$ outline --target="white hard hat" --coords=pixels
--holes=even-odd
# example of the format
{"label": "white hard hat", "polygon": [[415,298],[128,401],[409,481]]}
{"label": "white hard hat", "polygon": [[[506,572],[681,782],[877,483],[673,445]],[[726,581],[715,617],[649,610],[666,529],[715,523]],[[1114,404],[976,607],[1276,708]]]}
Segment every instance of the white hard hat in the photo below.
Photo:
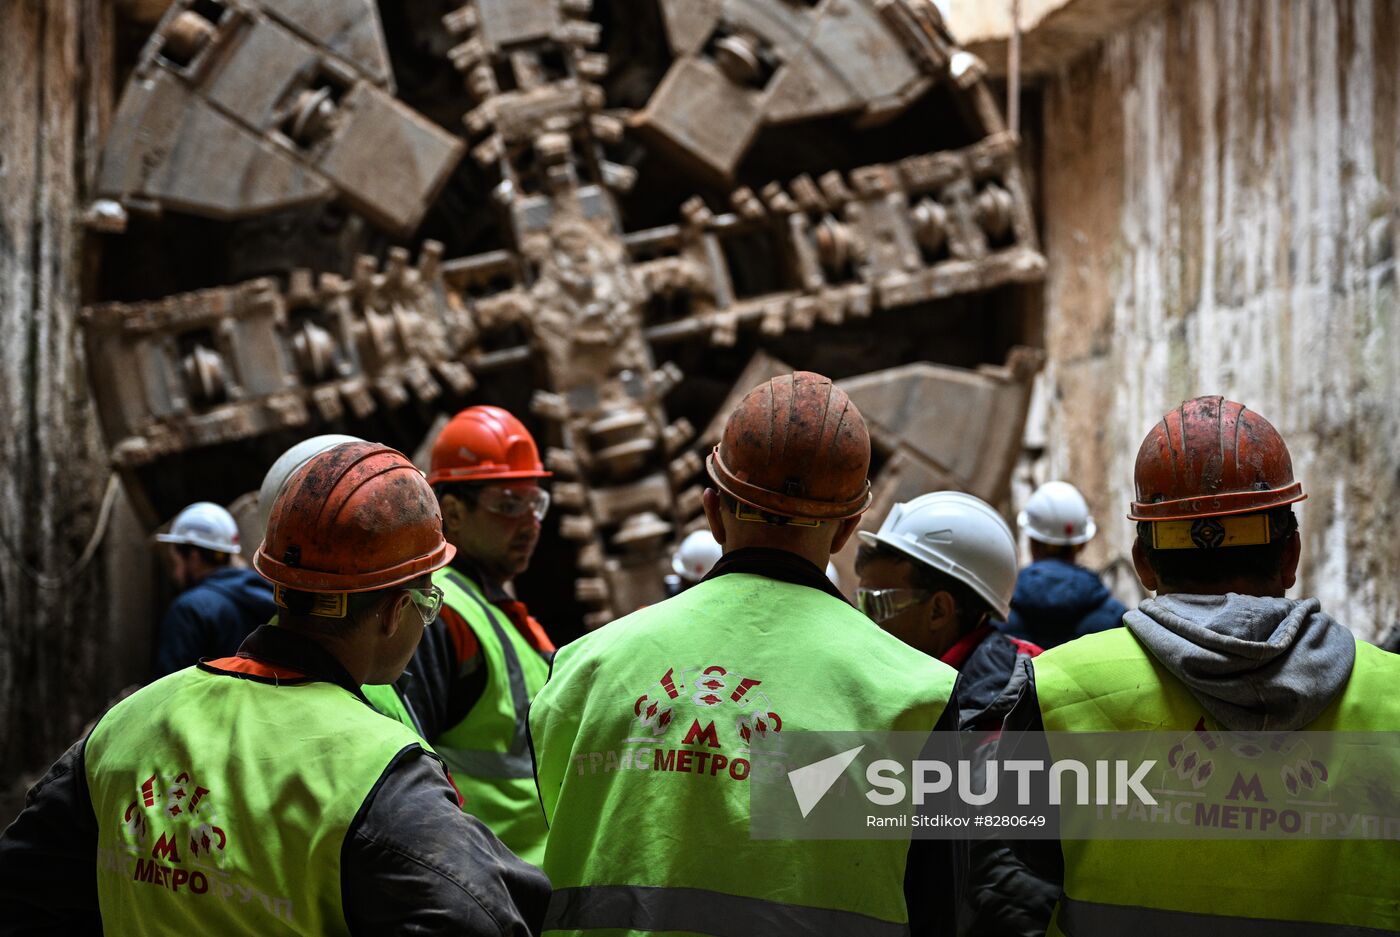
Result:
{"label": "white hard hat", "polygon": [[266,531],[273,504],[285,483],[296,471],[312,458],[340,444],[366,441],[357,437],[339,434],[328,434],[309,438],[290,447],[274,463],[265,476],[258,495],[258,509],[260,529]]}
{"label": "white hard hat", "polygon": [[895,504],[876,533],[860,532],[859,536],[866,544],[883,544],[966,584],[985,600],[1003,620],[1008,615],[1017,573],[1016,538],[1005,521],[990,505],[978,498],[961,492],[942,491],[922,495],[906,503]]}
{"label": "white hard hat", "polygon": [[225,508],[210,502],[197,502],[183,509],[175,518],[168,533],[158,534],[155,539],[160,542],[195,546],[221,553],[235,554],[239,552],[239,537],[237,523],[231,514]]}
{"label": "white hard hat", "polygon": [[1037,488],[1017,517],[1018,524],[1030,538],[1050,545],[1077,545],[1089,541],[1096,533],[1096,526],[1085,499],[1073,485],[1062,481],[1050,481]]}
{"label": "white hard hat", "polygon": [[722,555],[722,548],[709,530],[697,530],[686,536],[672,557],[672,570],[684,579],[692,583],[700,581],[711,569]]}

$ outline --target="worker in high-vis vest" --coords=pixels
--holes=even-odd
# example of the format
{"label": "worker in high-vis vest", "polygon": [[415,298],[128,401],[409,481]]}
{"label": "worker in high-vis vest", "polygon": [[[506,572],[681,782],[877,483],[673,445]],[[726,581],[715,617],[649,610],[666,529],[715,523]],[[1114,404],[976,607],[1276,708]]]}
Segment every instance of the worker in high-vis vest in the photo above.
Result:
{"label": "worker in high-vis vest", "polygon": [[[1210,395],[1186,401],[1155,424],[1138,450],[1135,473],[1136,497],[1128,517],[1137,524],[1132,554],[1143,587],[1157,594],[1126,614],[1125,627],[1085,636],[1043,653],[1030,664],[1033,682],[1007,720],[1007,730],[1043,730],[1054,758],[1057,733],[1159,732],[1208,747],[1217,732],[1247,732],[1276,741],[1289,732],[1396,732],[1400,727],[1400,659],[1360,640],[1322,611],[1318,598],[1289,599],[1284,594],[1295,583],[1301,547],[1293,504],[1305,498],[1284,439],[1266,419],[1238,403]],[[1241,834],[1203,839],[1064,838],[1060,843],[1023,843],[1025,854],[1062,879],[1062,891],[1048,933],[1088,937],[1125,934],[1258,935],[1367,935],[1400,932],[1400,854],[1393,840],[1294,838],[1262,840]],[[1266,796],[1245,786],[1225,798],[1249,806]],[[1393,791],[1393,776],[1387,772],[1378,789]],[[1214,776],[1244,778],[1232,769],[1219,768]],[[1375,750],[1375,757],[1395,759],[1395,752]],[[1287,813],[1286,790],[1275,805]]]}
{"label": "worker in high-vis vest", "polygon": [[[877,531],[861,531],[855,566],[859,581],[856,605],[884,630],[958,671],[959,730],[973,734],[972,750],[979,766],[996,755],[994,741],[1028,677],[1022,661],[1041,653],[1040,647],[1000,633],[991,622],[1005,619],[1017,574],[1016,539],[1007,523],[991,505],[968,493],[936,490],[893,506]],[[1029,869],[1009,843],[998,837],[979,838],[968,843],[967,907],[959,922],[964,937],[1039,937],[1059,889]]]}
{"label": "worker in high-vis vest", "polygon": [[0,839],[0,931],[30,934],[255,935],[524,934],[536,932],[547,904],[548,882],[538,870],[513,856],[485,827],[465,813],[442,762],[413,731],[373,710],[359,686],[392,682],[403,669],[442,600],[430,577],[453,557],[454,548],[444,540],[436,501],[421,474],[405,456],[379,444],[340,444],[311,459],[290,478],[276,502],[253,565],[274,587],[280,623],[255,630],[235,656],[203,662],[165,677],[114,706],[30,792],[26,809]]}
{"label": "worker in high-vis vest", "polygon": [[454,415],[434,441],[427,480],[439,500],[446,539],[457,548],[454,560],[433,578],[445,597],[439,620],[428,629],[401,687],[424,736],[450,767],[469,809],[520,857],[538,865],[542,858],[546,829],[534,784],[526,731],[526,715],[530,700],[545,682],[554,646],[542,626],[510,591],[513,578],[527,570],[551,499],[539,483],[548,477],[531,434],[510,412],[495,406],[473,406]]}
{"label": "worker in high-vis vest", "polygon": [[[703,495],[705,517],[724,554],[701,582],[679,595],[621,618],[561,649],[529,715],[539,793],[550,827],[543,866],[556,888],[545,927],[555,933],[822,934],[953,933],[960,870],[948,867],[960,852],[947,842],[888,840],[788,840],[751,838],[749,784],[752,737],[804,731],[956,731],[955,672],[882,631],[846,601],[822,572],[832,553],[848,541],[871,500],[868,478],[869,436],[858,410],[831,380],[808,371],[775,378],[750,392],[731,415],[707,465],[712,485]],[[948,856],[945,867],[926,858]]]}
{"label": "worker in high-vis vest", "polygon": [[[365,442],[362,438],[341,434],[325,434],[308,438],[289,447],[273,464],[265,475],[258,494],[258,536],[265,532],[276,500],[288,480],[304,465],[314,457],[338,445],[349,442]],[[400,684],[411,680],[411,674],[405,673],[394,683],[363,685],[361,690],[366,699],[379,711],[401,722],[421,735],[422,727]]]}

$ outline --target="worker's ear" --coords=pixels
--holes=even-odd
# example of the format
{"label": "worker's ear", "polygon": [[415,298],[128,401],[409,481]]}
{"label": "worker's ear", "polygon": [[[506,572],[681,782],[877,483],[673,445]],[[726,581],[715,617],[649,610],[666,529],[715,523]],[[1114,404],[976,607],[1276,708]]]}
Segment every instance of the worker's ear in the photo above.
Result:
{"label": "worker's ear", "polygon": [[404,616],[405,606],[414,601],[407,591],[399,591],[381,605],[381,612],[379,622],[379,629],[383,637],[392,638],[402,626]]}
{"label": "worker's ear", "polygon": [[1285,591],[1296,583],[1296,576],[1301,554],[1301,541],[1299,533],[1295,530],[1290,536],[1283,552],[1281,570],[1281,583]]}
{"label": "worker's ear", "polygon": [[458,530],[465,524],[466,506],[463,500],[456,495],[446,494],[441,497],[439,502],[444,530]]}
{"label": "worker's ear", "polygon": [[1132,550],[1132,557],[1135,570],[1140,581],[1145,590],[1154,593],[1158,591],[1159,585],[1157,576],[1147,559],[1146,552],[1139,539],[1134,539]]}
{"label": "worker's ear", "polygon": [[860,515],[846,519],[839,522],[830,549],[831,554],[836,554],[844,547],[859,526]]}
{"label": "worker's ear", "polygon": [[723,504],[718,492],[712,488],[706,488],[703,493],[702,504],[709,528],[716,541],[722,546],[726,540],[726,534],[723,517],[724,513]]}
{"label": "worker's ear", "polygon": [[930,602],[930,630],[934,632],[940,632],[956,621],[956,602],[951,593],[944,591],[934,592]]}

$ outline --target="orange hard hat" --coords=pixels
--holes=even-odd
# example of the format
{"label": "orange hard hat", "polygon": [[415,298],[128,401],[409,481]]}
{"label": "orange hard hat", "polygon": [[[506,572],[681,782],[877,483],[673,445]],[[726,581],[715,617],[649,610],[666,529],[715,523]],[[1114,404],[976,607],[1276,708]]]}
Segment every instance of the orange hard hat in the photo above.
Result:
{"label": "orange hard hat", "polygon": [[1135,470],[1136,499],[1131,505],[1130,521],[1157,522],[1264,512],[1306,499],[1299,482],[1294,479],[1290,454],[1282,437],[1266,419],[1242,405],[1219,396],[1206,396],[1187,401],[1167,414],[1148,433],[1139,450]]}
{"label": "orange hard hat", "polygon": [[508,411],[496,406],[480,405],[461,410],[447,424],[434,442],[427,481],[431,485],[447,482],[469,482],[550,477],[552,473],[545,471],[534,439],[524,425]]}
{"label": "orange hard hat", "polygon": [[827,377],[804,370],[770,380],[747,394],[728,418],[721,441],[707,459],[707,470],[721,491],[762,511],[788,517],[828,520],[859,516],[871,503],[869,478],[870,440],[863,418],[848,396]]}
{"label": "orange hard hat", "polygon": [[265,579],[282,588],[314,593],[347,593],[373,591],[409,582],[444,567],[457,552],[443,537],[440,509],[431,489],[413,463],[401,453],[380,444],[357,442],[340,444],[308,460],[286,482],[273,505],[265,537],[254,556],[254,567]]}

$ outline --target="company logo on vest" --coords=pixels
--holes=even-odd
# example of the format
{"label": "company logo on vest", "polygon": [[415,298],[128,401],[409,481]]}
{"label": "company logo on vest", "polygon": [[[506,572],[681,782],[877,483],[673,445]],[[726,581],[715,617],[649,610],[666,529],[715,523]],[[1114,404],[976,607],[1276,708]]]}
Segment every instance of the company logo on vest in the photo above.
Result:
{"label": "company logo on vest", "polygon": [[[211,790],[196,783],[188,772],[181,770],[172,776],[154,773],[139,786],[137,799],[132,800],[123,811],[120,824],[125,851],[137,858],[132,879],[166,888],[178,893],[183,889],[195,895],[208,892],[209,881],[204,871],[180,868],[185,859],[200,860],[202,865],[216,868],[221,865],[228,845],[228,833],[212,821]],[[153,831],[157,834],[147,854]]]}
{"label": "company logo on vest", "polygon": [[707,778],[747,781],[751,772],[751,748],[760,741],[774,739],[783,729],[783,721],[766,692],[760,688],[764,680],[720,664],[669,667],[652,686],[633,700],[626,731],[618,750],[586,752],[573,756],[577,774],[595,774],[626,770],[642,770],[683,773]]}
{"label": "company logo on vest", "polygon": [[121,836],[117,848],[98,848],[98,871],[165,890],[177,896],[213,896],[232,905],[257,905],[273,917],[289,924],[296,918],[294,900],[265,892],[239,867],[229,822],[220,818],[216,809],[217,794],[196,781],[188,770],[173,772],[155,772],[137,787],[137,796],[123,809],[115,826]]}

